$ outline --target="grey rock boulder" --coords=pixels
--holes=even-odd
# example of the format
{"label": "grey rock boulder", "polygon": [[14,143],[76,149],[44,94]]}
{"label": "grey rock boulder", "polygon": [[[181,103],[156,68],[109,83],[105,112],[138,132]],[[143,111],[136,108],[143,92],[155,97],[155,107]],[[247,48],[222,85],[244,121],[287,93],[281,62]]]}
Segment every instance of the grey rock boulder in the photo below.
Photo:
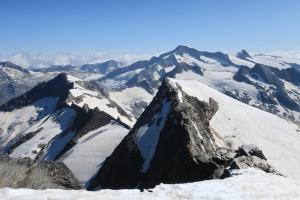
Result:
{"label": "grey rock boulder", "polygon": [[243,145],[241,146],[240,146],[236,152],[237,154],[237,156],[255,156],[261,159],[266,160],[267,160],[267,159],[263,153],[262,150],[260,150],[257,146],[253,145]]}
{"label": "grey rock boulder", "polygon": [[251,167],[260,169],[268,173],[271,173],[279,175],[281,174],[267,162],[267,161],[256,156],[240,156],[236,158],[235,158],[231,164],[230,167],[230,169],[243,169]]}
{"label": "grey rock boulder", "polygon": [[43,189],[83,189],[83,185],[77,180],[69,169],[62,162],[46,161],[34,163],[34,161],[28,158],[17,159],[6,156],[0,156],[0,188],[8,187],[15,188],[20,188]]}
{"label": "grey rock boulder", "polygon": [[[218,148],[215,154],[212,159],[220,166],[222,166],[217,170],[219,170],[219,174],[218,174],[214,174],[219,176],[214,177],[212,178],[225,178],[230,176],[231,175],[230,171],[236,169],[243,169],[251,167],[254,168],[260,169],[268,173],[272,173],[278,175],[282,175],[266,161],[268,160],[267,159],[261,150],[256,146],[251,144],[252,145],[243,145],[239,147],[235,151],[231,149],[223,148]],[[220,174],[221,169],[224,169],[223,174]]]}

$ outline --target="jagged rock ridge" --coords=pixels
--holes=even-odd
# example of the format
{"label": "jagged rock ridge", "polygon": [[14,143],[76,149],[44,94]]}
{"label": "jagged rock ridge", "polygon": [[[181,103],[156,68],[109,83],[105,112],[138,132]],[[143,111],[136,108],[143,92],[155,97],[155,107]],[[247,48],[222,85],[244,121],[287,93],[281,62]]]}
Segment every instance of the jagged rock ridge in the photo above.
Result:
{"label": "jagged rock ridge", "polygon": [[[168,78],[160,87],[157,94],[141,116],[133,128],[114,151],[106,160],[102,167],[99,171],[89,183],[88,189],[107,188],[117,189],[124,188],[150,188],[161,183],[181,183],[205,180],[213,178],[224,178],[230,175],[227,169],[234,159],[235,153],[231,153],[229,157],[223,157],[218,155],[223,155],[215,141],[215,138],[209,127],[209,122],[218,109],[218,104],[211,98],[208,103],[200,101],[196,98],[188,95],[177,85]],[[252,164],[252,166],[257,166],[260,164]]]}

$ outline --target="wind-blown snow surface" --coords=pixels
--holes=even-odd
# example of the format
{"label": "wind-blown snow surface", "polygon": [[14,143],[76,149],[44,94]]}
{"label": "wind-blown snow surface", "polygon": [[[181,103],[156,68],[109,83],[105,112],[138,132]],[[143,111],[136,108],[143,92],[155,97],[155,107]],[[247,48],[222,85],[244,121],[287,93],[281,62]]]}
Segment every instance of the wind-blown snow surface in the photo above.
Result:
{"label": "wind-blown snow surface", "polygon": [[139,199],[148,200],[177,200],[181,199],[200,200],[204,199],[225,200],[263,200],[284,199],[295,200],[300,198],[300,181],[272,174],[269,174],[253,169],[234,171],[234,176],[223,180],[211,180],[199,182],[184,184],[166,185],[162,184],[150,191],[141,192],[138,190],[102,190],[95,192],[90,192],[82,190],[50,190],[12,189],[8,188],[0,189],[0,199],[11,200],[45,200],[52,199],[61,200],[59,199],[71,200],[75,199],[78,200],[82,199],[89,200],[99,199],[114,200],[122,200],[126,199],[131,200]]}
{"label": "wind-blown snow surface", "polygon": [[255,144],[264,152],[269,162],[283,174],[292,178],[300,179],[300,170],[298,166],[300,166],[300,132],[299,127],[295,124],[270,113],[263,111],[242,103],[221,93],[216,90],[205,85],[199,81],[193,80],[179,80],[171,79],[178,83],[187,94],[197,97],[200,100],[208,102],[210,97],[214,99],[219,105],[219,109],[210,122],[210,124],[215,134],[224,139],[221,143],[218,137],[220,145],[227,145],[236,147],[242,144]]}
{"label": "wind-blown snow surface", "polygon": [[104,160],[111,154],[116,147],[126,135],[128,133],[128,129],[125,128],[116,121],[110,121],[112,122],[95,130],[89,132],[78,140],[77,144],[73,148],[66,152],[60,160],[64,162],[79,180],[83,183],[87,183],[90,179],[99,169],[102,165]]}

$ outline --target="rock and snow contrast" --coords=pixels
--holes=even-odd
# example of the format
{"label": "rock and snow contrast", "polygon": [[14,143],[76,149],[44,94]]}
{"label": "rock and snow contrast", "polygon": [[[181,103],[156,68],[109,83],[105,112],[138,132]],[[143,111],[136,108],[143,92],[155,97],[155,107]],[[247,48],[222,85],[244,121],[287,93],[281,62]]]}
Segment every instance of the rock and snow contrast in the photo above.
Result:
{"label": "rock and snow contrast", "polygon": [[196,97],[200,100],[209,102],[209,99],[213,99],[218,103],[219,109],[213,117],[210,123],[212,131],[220,138],[219,143],[221,146],[225,145],[234,148],[242,144],[255,144],[263,151],[271,164],[282,173],[287,176],[300,178],[300,172],[294,167],[300,164],[299,150],[300,141],[299,126],[291,122],[264,111],[247,105],[225,95],[195,80],[174,80],[174,82],[179,84],[187,94]]}
{"label": "rock and snow contrast", "polygon": [[[294,168],[300,164],[299,152],[300,138],[298,126],[274,115],[242,103],[219,92],[195,80],[184,80],[166,79],[151,102],[133,128],[111,155],[106,160],[97,174],[91,181],[87,189],[104,188],[145,188],[152,187],[160,183],[175,183],[196,181],[224,177],[229,163],[234,162],[237,156],[230,153],[225,153],[226,159],[220,159],[218,155],[225,150],[219,147],[235,149],[242,145],[254,144],[265,153],[270,165],[286,176],[300,178],[299,170]],[[252,158],[244,158],[248,160]]]}
{"label": "rock and snow contrast", "polygon": [[[137,198],[178,199],[184,198],[197,199],[219,198],[224,199],[298,199],[300,195],[297,189],[300,185],[300,116],[300,58],[289,54],[276,55],[250,54],[244,50],[234,55],[218,52],[199,51],[185,46],[178,46],[176,49],[145,61],[139,61],[127,66],[115,61],[77,66],[56,66],[40,69],[36,68],[24,69],[9,62],[0,62],[0,176],[0,187],[44,189],[75,189],[100,190],[96,192],[54,190],[0,189],[0,195],[6,199],[39,197],[37,199],[50,198],[75,198],[79,199],[101,197],[111,199]],[[261,186],[266,183],[270,188]]]}
{"label": "rock and snow contrast", "polygon": [[[171,51],[152,58],[148,61],[139,61],[129,66],[117,69],[99,79],[103,84],[115,91],[117,87],[118,92],[122,91],[126,97],[129,88],[142,88],[150,94],[154,95],[163,79],[169,77],[183,79],[196,79],[217,90],[225,94],[250,105],[275,114],[281,117],[294,121],[300,121],[299,108],[300,110],[300,102],[299,98],[300,90],[300,85],[299,80],[300,73],[299,69],[300,63],[298,59],[285,59],[284,57],[260,54],[251,56],[244,50],[235,55],[230,55],[220,52],[209,52],[201,51],[185,46],[179,46]],[[133,110],[139,102],[144,102],[144,98],[131,105]]]}
{"label": "rock and snow contrast", "polygon": [[[0,108],[0,152],[8,155],[13,158],[21,158],[28,157],[36,161],[53,160],[57,160],[61,158],[65,163],[78,177],[83,184],[90,179],[97,170],[103,160],[110,154],[113,149],[122,139],[128,131],[133,122],[129,115],[119,107],[112,101],[105,96],[101,89],[96,90],[98,84],[86,84],[79,79],[69,75],[61,74],[51,80],[40,84],[24,94],[4,104]],[[79,165],[77,164],[84,158],[91,161]],[[96,147],[102,143],[107,146]],[[85,149],[87,156],[82,153],[83,149]],[[86,173],[82,176],[81,177],[81,173]]]}

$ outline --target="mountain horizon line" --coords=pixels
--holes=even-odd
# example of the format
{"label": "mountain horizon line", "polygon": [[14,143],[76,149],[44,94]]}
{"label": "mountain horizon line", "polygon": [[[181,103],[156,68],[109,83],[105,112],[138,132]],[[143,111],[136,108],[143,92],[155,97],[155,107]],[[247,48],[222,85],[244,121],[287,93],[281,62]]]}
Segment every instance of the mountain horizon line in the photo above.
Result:
{"label": "mountain horizon line", "polygon": [[175,49],[164,52],[149,54],[122,54],[118,56],[111,56],[108,54],[100,52],[91,53],[87,54],[75,54],[69,53],[55,54],[55,56],[47,56],[47,54],[41,53],[40,56],[34,54],[21,52],[13,54],[10,56],[5,56],[5,58],[0,58],[0,62],[10,62],[17,65],[21,66],[22,68],[29,69],[47,68],[59,66],[72,66],[77,67],[88,64],[100,64],[113,61],[120,63],[124,67],[132,64],[138,61],[142,61],[151,60],[151,59],[176,50],[177,49],[183,48],[192,50],[196,50],[200,52],[205,52],[216,53],[220,52],[229,55],[233,55],[235,56],[242,53],[247,54],[253,56],[259,55],[280,56],[278,57],[287,56],[287,57],[296,56],[300,60],[300,50],[288,51],[275,50],[267,53],[259,52],[250,52],[246,49],[242,49],[234,53],[221,50],[214,51],[200,50],[197,49],[188,45],[184,45],[180,44]]}

